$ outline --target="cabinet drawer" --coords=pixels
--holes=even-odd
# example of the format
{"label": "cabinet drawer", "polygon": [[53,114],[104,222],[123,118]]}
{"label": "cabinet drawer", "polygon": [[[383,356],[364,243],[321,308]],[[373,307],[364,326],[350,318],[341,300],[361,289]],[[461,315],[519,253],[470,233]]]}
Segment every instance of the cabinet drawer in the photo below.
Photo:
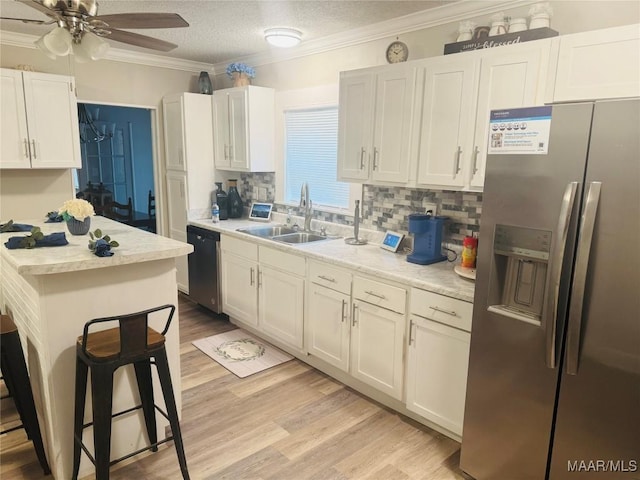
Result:
{"label": "cabinet drawer", "polygon": [[351,293],[351,274],[344,270],[322,263],[311,261],[309,265],[309,280],[314,283],[348,295]]}
{"label": "cabinet drawer", "polygon": [[404,314],[406,310],[406,290],[402,288],[393,286],[372,280],[360,277],[354,277],[353,290],[353,297],[374,305]]}
{"label": "cabinet drawer", "polygon": [[239,239],[235,237],[225,235],[221,235],[221,246],[222,250],[232,253],[247,259],[257,261],[258,257],[258,247],[256,244]]}
{"label": "cabinet drawer", "polygon": [[428,318],[444,324],[470,332],[472,319],[473,304],[471,303],[430,292],[414,288],[411,289],[410,313],[417,315],[424,318]]}
{"label": "cabinet drawer", "polygon": [[267,247],[261,246],[259,248],[259,256],[260,264],[264,265],[268,265],[281,270],[303,277],[305,274],[305,258],[287,253]]}

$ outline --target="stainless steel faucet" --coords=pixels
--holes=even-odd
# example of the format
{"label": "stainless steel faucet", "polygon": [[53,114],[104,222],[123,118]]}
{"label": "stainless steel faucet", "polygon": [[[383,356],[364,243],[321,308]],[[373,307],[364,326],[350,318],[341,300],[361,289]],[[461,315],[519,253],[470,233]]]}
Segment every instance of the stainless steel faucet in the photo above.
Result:
{"label": "stainless steel faucet", "polygon": [[299,206],[304,208],[304,232],[311,232],[312,208],[312,202],[309,197],[309,191],[308,182],[303,183],[301,190],[300,202]]}

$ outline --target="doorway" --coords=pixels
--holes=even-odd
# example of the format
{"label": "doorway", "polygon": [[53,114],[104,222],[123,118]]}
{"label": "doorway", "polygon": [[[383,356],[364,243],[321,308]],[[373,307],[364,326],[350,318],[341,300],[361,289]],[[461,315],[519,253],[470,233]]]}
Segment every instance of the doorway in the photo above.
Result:
{"label": "doorway", "polygon": [[148,108],[131,107],[86,103],[78,103],[79,110],[82,168],[77,170],[74,178],[77,195],[91,200],[97,213],[101,213],[114,202],[123,205],[131,205],[131,220],[126,222],[156,232],[155,211],[154,158],[152,123],[152,110]]}

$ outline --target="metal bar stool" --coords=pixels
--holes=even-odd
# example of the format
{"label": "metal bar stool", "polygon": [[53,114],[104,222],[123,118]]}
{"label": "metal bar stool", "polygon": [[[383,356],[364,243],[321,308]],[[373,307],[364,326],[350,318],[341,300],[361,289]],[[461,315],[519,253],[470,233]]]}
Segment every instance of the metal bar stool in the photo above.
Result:
{"label": "metal bar stool", "polygon": [[[168,330],[175,311],[175,305],[165,305],[136,313],[91,320],[85,324],[83,334],[77,340],[75,396],[73,479],[77,480],[82,449],[95,466],[97,480],[108,480],[110,466],[147,450],[157,451],[158,445],[173,440],[184,480],[189,480],[186,461],[165,346],[165,335]],[[150,445],[115,460],[110,461],[111,418],[142,408]],[[119,367],[133,363],[142,404],[113,415],[112,410],[113,374]],[[151,369],[152,363],[156,366],[167,411],[161,410],[154,402]],[[172,435],[158,442],[157,435],[154,408],[170,421]],[[91,368],[91,381],[93,421],[83,425],[88,373]],[[149,315],[166,310],[169,316],[161,334],[148,326]],[[82,431],[93,424],[94,458],[82,442]],[[118,322],[119,327],[88,333],[92,325],[105,322]]]}
{"label": "metal bar stool", "polygon": [[17,328],[10,315],[0,315],[0,369],[9,394],[13,399],[22,424],[0,432],[1,435],[24,427],[28,439],[32,441],[37,457],[45,475],[49,475],[51,471],[47,461],[38,420],[32,391],[23,350]]}

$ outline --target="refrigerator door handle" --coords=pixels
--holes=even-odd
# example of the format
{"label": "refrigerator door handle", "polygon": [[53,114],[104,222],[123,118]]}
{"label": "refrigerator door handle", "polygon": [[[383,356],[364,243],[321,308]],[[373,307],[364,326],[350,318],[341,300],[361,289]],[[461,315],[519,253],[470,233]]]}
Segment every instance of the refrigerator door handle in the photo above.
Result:
{"label": "refrigerator door handle", "polygon": [[556,367],[557,363],[556,340],[559,293],[559,289],[570,222],[576,198],[576,194],[578,186],[578,182],[570,182],[567,185],[564,193],[558,222],[556,239],[553,251],[553,255],[549,262],[551,267],[550,282],[548,292],[548,299],[544,310],[546,318],[544,322],[546,333],[546,356],[545,360],[547,367],[552,369]]}
{"label": "refrigerator door handle", "polygon": [[584,294],[590,253],[601,188],[601,182],[591,182],[588,187],[585,204],[581,220],[572,287],[567,332],[567,361],[566,372],[570,375],[576,375],[578,370],[582,314],[584,302]]}

